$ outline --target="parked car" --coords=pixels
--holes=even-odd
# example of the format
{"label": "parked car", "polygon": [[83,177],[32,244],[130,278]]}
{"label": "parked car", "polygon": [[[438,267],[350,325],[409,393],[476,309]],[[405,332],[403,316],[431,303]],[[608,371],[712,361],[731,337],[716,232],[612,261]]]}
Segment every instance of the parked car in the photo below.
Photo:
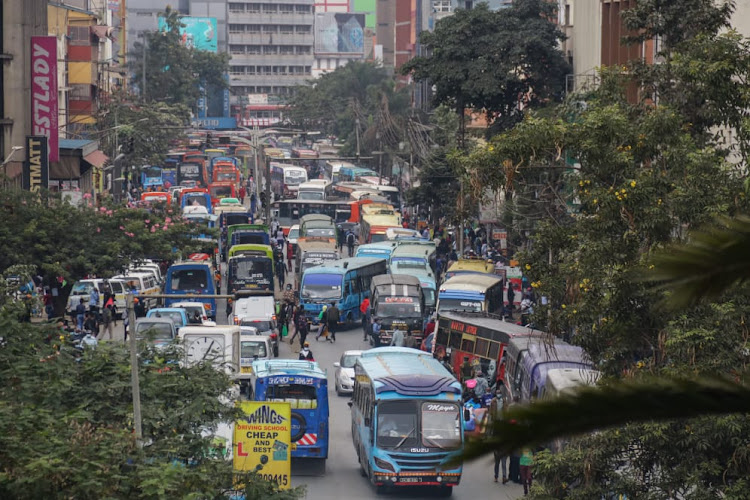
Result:
{"label": "parked car", "polygon": [[350,350],[344,352],[341,357],[339,362],[334,362],[335,372],[335,387],[337,395],[352,394],[354,387],[354,367],[358,358],[362,355],[362,350]]}

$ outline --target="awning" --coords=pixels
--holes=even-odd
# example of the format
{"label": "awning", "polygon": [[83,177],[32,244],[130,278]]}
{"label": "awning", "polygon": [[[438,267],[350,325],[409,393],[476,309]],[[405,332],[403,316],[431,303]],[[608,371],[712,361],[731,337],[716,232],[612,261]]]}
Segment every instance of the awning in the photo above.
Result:
{"label": "awning", "polygon": [[95,151],[87,155],[83,158],[86,162],[94,166],[99,168],[103,168],[107,163],[109,159],[101,150],[95,150]]}
{"label": "awning", "polygon": [[107,38],[114,39],[113,34],[114,28],[109,26],[103,25],[96,25],[94,26],[90,26],[91,33],[92,33],[100,39]]}

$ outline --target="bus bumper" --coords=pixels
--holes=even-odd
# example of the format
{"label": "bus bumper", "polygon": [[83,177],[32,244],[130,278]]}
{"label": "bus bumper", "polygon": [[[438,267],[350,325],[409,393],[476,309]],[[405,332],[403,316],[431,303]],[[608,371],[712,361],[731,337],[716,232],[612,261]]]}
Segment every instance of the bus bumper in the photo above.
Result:
{"label": "bus bumper", "polygon": [[379,486],[457,486],[460,481],[461,473],[454,473],[430,471],[420,471],[416,472],[406,472],[396,473],[374,472],[375,485]]}

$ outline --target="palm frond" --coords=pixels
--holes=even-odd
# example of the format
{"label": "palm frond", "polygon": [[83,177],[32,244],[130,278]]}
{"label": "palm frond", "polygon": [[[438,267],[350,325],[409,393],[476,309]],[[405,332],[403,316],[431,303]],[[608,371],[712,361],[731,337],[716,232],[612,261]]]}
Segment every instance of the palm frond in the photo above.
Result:
{"label": "palm frond", "polygon": [[580,434],[624,424],[651,421],[662,421],[718,414],[750,413],[750,388],[724,379],[650,379],[618,382],[603,386],[582,388],[573,395],[569,395],[550,400],[541,400],[528,405],[513,405],[504,414],[503,419],[493,423],[486,438],[469,442],[462,458],[468,460],[486,455],[493,451],[498,451],[506,455],[515,450],[549,443],[558,438]]}
{"label": "palm frond", "polygon": [[667,305],[676,308],[685,307],[704,299],[715,299],[730,287],[750,278],[750,216],[739,216],[734,218],[719,218],[716,224],[691,233],[689,242],[683,244],[675,245],[657,254],[653,259],[653,268],[646,272],[645,280],[656,283],[657,288],[672,291],[667,301]]}

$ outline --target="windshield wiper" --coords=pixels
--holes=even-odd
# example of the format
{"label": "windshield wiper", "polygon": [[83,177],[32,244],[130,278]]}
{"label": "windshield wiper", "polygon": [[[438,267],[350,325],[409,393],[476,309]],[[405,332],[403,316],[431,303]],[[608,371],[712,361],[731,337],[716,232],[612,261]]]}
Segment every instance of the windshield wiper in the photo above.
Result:
{"label": "windshield wiper", "polygon": [[445,449],[445,447],[432,440],[432,439],[427,437],[423,435],[422,438],[423,441],[428,443],[440,449]]}
{"label": "windshield wiper", "polygon": [[405,441],[415,430],[415,428],[412,428],[407,435],[405,435],[402,439],[395,447],[395,448],[399,448]]}

